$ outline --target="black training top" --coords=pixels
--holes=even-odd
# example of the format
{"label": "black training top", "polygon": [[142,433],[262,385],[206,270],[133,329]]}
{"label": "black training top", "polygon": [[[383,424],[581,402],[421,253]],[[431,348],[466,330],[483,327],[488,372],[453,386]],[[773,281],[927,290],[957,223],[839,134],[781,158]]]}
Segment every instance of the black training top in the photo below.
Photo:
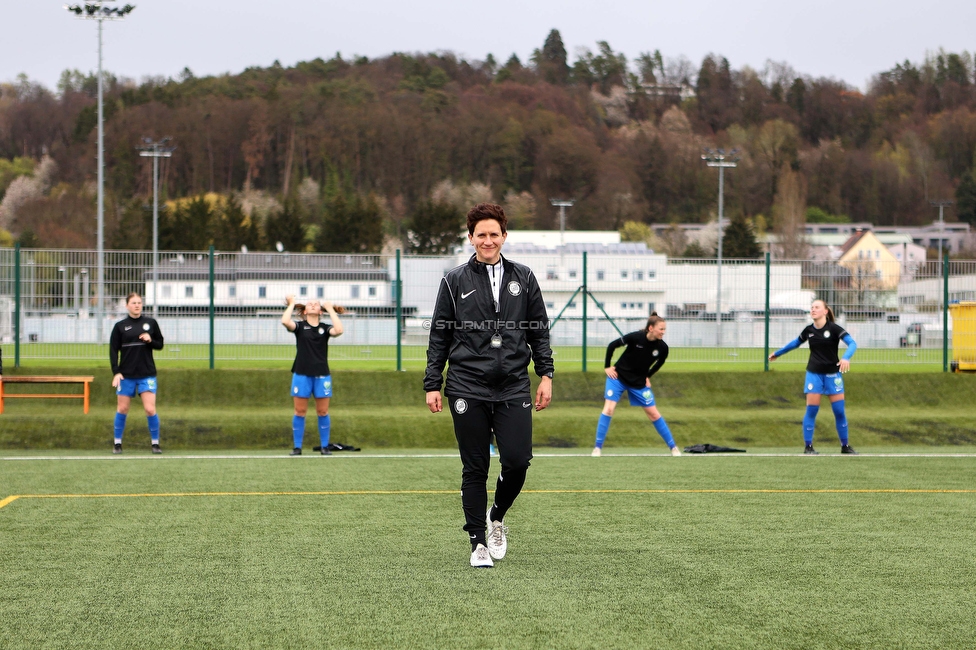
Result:
{"label": "black training top", "polygon": [[425,392],[440,391],[444,366],[448,364],[445,395],[492,402],[503,402],[530,396],[531,387],[527,367],[532,360],[536,375],[552,377],[554,369],[549,333],[549,318],[539,284],[530,268],[502,257],[503,279],[496,306],[487,267],[473,255],[468,262],[448,272],[440,284],[431,321],[424,386]]}
{"label": "black training top", "polygon": [[799,344],[809,342],[810,355],[807,367],[807,371],[820,374],[828,374],[838,372],[838,347],[842,339],[847,333],[845,329],[834,322],[828,321],[823,329],[818,329],[812,324],[805,327],[797,339]]}
{"label": "black training top", "polygon": [[[116,323],[110,336],[110,360],[113,374],[121,374],[126,378],[138,378],[156,376],[156,371],[152,350],[162,350],[164,345],[163,336],[156,321],[152,318],[142,315],[136,319],[128,317]],[[150,334],[151,340],[148,344],[138,338],[144,333]],[[121,352],[121,362],[118,361]]]}
{"label": "black training top", "polygon": [[296,321],[296,328],[293,332],[296,338],[296,356],[292,368],[292,372],[297,374],[314,377],[318,377],[330,375],[328,360],[328,346],[330,335],[331,324],[320,321],[318,325],[314,326],[305,321]]}
{"label": "black training top", "polygon": [[623,346],[627,346],[615,365],[620,381],[630,387],[641,388],[646,386],[646,380],[658,371],[664,364],[669,352],[668,345],[661,339],[649,341],[644,330],[633,332],[611,342],[608,346],[605,359],[605,368],[610,367],[613,353],[616,348]]}

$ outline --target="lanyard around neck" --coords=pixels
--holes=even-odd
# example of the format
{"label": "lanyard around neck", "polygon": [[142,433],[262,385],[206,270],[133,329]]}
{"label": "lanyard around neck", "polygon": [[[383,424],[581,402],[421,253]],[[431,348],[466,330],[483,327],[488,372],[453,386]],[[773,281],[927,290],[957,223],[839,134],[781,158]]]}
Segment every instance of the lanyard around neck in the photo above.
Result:
{"label": "lanyard around neck", "polygon": [[494,301],[495,310],[497,313],[500,309],[500,288],[502,280],[503,270],[501,259],[495,265],[485,264],[487,271]]}

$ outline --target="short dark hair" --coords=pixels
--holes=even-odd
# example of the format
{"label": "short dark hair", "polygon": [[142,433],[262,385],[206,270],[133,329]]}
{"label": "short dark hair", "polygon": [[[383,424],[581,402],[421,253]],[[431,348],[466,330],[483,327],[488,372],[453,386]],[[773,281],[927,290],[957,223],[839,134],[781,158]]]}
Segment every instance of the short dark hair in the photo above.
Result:
{"label": "short dark hair", "polygon": [[141,300],[142,296],[137,292],[129,292],[131,293],[127,294],[125,304],[127,305],[132,298],[135,297],[139,297]]}
{"label": "short dark hair", "polygon": [[499,224],[503,234],[507,233],[507,224],[508,220],[506,216],[503,208],[499,205],[491,203],[480,203],[471,208],[467,214],[467,226],[469,235],[473,235],[476,224],[481,221],[489,219],[495,219]]}

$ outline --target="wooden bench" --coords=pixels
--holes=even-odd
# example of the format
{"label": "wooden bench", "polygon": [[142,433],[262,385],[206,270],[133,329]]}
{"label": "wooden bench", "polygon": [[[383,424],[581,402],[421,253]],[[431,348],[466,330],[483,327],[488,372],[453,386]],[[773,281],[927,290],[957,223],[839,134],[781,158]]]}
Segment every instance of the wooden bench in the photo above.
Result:
{"label": "wooden bench", "polygon": [[[90,385],[94,380],[94,376],[15,376],[7,375],[0,382],[0,415],[4,409],[4,400],[12,398],[42,398],[47,399],[51,398],[84,399],[84,413],[89,414],[90,392]],[[33,384],[84,384],[84,394],[70,393],[50,393],[46,394],[24,393],[5,393],[5,385],[14,383]]]}

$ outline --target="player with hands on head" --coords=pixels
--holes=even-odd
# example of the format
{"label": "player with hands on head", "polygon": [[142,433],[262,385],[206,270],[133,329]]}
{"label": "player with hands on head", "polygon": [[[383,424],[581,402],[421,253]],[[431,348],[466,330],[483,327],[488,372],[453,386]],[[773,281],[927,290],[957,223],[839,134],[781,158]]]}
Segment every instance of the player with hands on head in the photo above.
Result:
{"label": "player with hands on head", "polygon": [[138,293],[132,292],[125,298],[128,317],[116,323],[110,337],[110,359],[113,375],[112,385],[116,388],[117,400],[117,412],[115,417],[113,454],[122,454],[122,439],[132,396],[140,396],[146,415],[151,439],[152,454],[162,454],[159,443],[160,425],[156,407],[157,380],[153,354],[153,350],[161,350],[164,346],[163,336],[155,319],[142,315],[143,301]]}
{"label": "player with hands on head", "polygon": [[[845,409],[844,384],[842,374],[850,370],[850,361],[857,349],[855,341],[847,331],[835,322],[834,312],[820,299],[813,301],[810,312],[813,323],[804,328],[798,337],[769,356],[770,362],[797,348],[805,342],[809,343],[810,354],[806,370],[804,389],[806,396],[806,413],[803,420],[804,454],[818,455],[813,446],[814,429],[822,395],[827,395],[833,411],[842,454],[858,454],[849,444],[848,425]],[[847,348],[842,358],[838,359],[839,344],[843,340]]]}
{"label": "player with hands on head", "polygon": [[[471,549],[470,566],[488,568],[507,553],[507,527],[503,525],[505,515],[521,491],[532,456],[532,411],[543,411],[551,402],[553,366],[549,337],[549,319],[539,285],[531,269],[501,256],[501,250],[507,236],[507,217],[500,205],[485,203],[474,206],[467,214],[468,237],[476,253],[464,264],[448,272],[440,283],[431,322],[424,387],[428,409],[434,414],[443,410],[441,392],[443,368],[448,365],[445,394],[451,412],[462,465],[461,500]],[[487,486],[492,432],[498,452],[501,469],[496,485],[493,504],[488,508]],[[540,381],[533,403],[527,366],[531,360]]]}
{"label": "player with hands on head", "polygon": [[[296,336],[296,355],[292,368],[293,377],[291,389],[294,405],[293,426],[293,449],[290,455],[295,456],[301,455],[309,399],[314,397],[322,455],[330,455],[329,444],[331,421],[329,414],[329,404],[332,393],[332,382],[328,362],[328,349],[329,339],[343,334],[343,327],[338,315],[345,312],[344,308],[329,302],[310,301],[304,305],[295,303],[295,295],[286,295],[286,307],[281,318],[282,325]],[[328,314],[330,324],[321,323],[323,310]],[[303,320],[294,320],[292,316],[300,316]]]}
{"label": "player with hands on head", "polygon": [[[623,395],[627,393],[631,406],[641,406],[674,457],[681,455],[665,420],[656,407],[650,379],[664,364],[668,356],[669,348],[663,339],[666,332],[666,320],[653,311],[643,330],[633,332],[616,339],[608,345],[605,360],[605,373],[607,377],[604,390],[605,403],[597,425],[595,445],[591,455],[595,457],[601,456],[602,450],[615,408]],[[623,346],[627,346],[615,365],[611,365],[614,350]]]}

